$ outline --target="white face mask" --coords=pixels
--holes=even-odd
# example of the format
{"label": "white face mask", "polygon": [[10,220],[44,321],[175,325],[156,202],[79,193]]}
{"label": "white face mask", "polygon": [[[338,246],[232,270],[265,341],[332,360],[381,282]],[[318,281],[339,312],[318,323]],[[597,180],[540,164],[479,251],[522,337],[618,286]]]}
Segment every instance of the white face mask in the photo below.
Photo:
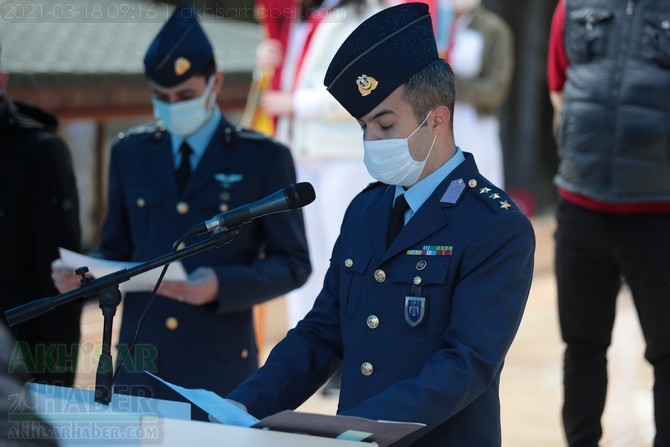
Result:
{"label": "white face mask", "polygon": [[152,100],[155,118],[161,120],[166,128],[173,134],[184,137],[190,135],[200,128],[212,115],[214,100],[212,93],[214,78],[213,75],[209,80],[206,89],[202,96],[188,100],[182,101],[175,103],[170,103],[154,98]]}
{"label": "white face mask", "polygon": [[372,177],[381,182],[392,185],[411,186],[417,182],[423,171],[427,160],[435,143],[437,135],[434,138],[426,158],[422,161],[417,161],[412,158],[409,149],[409,140],[424,124],[432,112],[432,110],[417,128],[406,139],[392,139],[364,141],[364,162],[368,171]]}

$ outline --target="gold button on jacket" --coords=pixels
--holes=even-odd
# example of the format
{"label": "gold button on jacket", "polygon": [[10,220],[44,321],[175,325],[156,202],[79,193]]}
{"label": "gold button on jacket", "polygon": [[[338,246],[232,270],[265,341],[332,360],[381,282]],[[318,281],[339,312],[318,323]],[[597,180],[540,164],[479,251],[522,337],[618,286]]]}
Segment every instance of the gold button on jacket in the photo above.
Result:
{"label": "gold button on jacket", "polygon": [[165,326],[170,330],[175,330],[177,329],[179,325],[179,321],[177,318],[173,317],[168,317],[165,321]]}
{"label": "gold button on jacket", "polygon": [[176,207],[176,211],[180,214],[184,214],[188,213],[189,209],[189,205],[187,202],[181,201],[177,203]]}

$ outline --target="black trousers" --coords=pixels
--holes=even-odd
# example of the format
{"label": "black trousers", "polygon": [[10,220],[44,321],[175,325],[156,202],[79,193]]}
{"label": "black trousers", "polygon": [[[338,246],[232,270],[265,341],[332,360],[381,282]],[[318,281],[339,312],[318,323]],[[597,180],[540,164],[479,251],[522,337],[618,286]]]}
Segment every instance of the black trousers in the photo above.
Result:
{"label": "black trousers", "polygon": [[[655,446],[670,446],[670,214],[618,215],[594,212],[563,200],[558,205],[555,258],[555,267],[558,291],[558,306],[561,334],[566,346],[564,357],[564,398],[562,414],[566,438],[571,447],[596,447],[602,435],[601,418],[604,409],[607,389],[607,350],[610,345],[617,297],[623,282],[630,287],[646,345],[644,356],[654,369],[654,411],[656,426]],[[639,361],[632,357],[631,362]]]}

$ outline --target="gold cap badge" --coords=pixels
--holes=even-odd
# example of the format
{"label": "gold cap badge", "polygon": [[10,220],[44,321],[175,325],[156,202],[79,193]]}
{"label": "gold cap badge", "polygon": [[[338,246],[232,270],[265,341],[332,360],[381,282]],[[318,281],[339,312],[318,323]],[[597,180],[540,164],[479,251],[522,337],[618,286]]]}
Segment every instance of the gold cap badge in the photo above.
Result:
{"label": "gold cap badge", "polygon": [[378,81],[374,78],[364,74],[359,76],[356,81],[359,91],[362,96],[366,96],[370,94],[378,85]]}
{"label": "gold cap badge", "polygon": [[183,75],[184,73],[188,71],[191,66],[191,62],[187,59],[183,57],[180,57],[175,60],[174,67],[175,73],[179,76]]}

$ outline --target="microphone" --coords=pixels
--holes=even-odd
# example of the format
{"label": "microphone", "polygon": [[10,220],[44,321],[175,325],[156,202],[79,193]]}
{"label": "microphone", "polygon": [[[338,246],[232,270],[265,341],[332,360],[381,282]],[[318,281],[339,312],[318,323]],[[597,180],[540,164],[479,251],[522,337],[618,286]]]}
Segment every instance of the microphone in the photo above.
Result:
{"label": "microphone", "polygon": [[311,203],[315,200],[315,192],[313,187],[309,182],[305,182],[290,185],[262,199],[218,215],[213,218],[195,225],[186,233],[186,237],[206,233],[221,227],[233,228],[257,218],[271,214],[300,208]]}

